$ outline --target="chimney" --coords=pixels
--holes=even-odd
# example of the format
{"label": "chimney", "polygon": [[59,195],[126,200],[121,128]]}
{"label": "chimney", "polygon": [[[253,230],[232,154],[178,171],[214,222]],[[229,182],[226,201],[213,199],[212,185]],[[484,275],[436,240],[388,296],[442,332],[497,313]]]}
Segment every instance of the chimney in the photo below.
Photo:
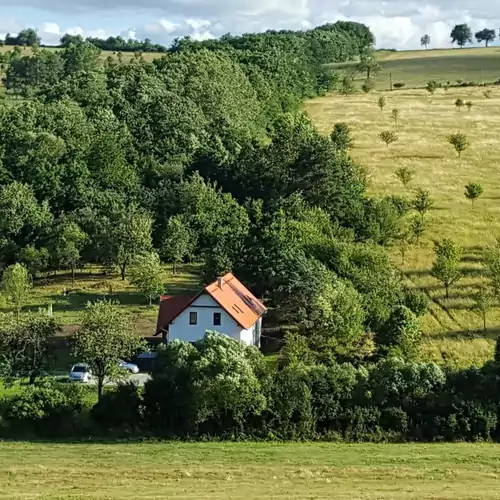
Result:
{"label": "chimney", "polygon": [[217,280],[217,284],[220,289],[222,290],[224,285],[224,281],[223,277],[219,277]]}

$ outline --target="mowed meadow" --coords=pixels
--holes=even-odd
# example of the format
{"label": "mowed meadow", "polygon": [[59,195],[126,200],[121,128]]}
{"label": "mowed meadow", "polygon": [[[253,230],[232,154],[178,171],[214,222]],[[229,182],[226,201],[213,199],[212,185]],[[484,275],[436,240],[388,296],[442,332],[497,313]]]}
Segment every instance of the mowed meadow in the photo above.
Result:
{"label": "mowed meadow", "polygon": [[[375,195],[396,195],[412,197],[414,188],[421,187],[430,191],[436,203],[427,218],[428,229],[421,241],[410,249],[403,265],[397,249],[393,249],[395,263],[401,268],[412,285],[426,292],[432,300],[430,310],[422,321],[426,337],[424,351],[429,359],[453,361],[459,364],[481,363],[492,356],[494,339],[499,334],[500,306],[493,309],[488,313],[486,333],[482,331],[482,319],[472,308],[474,304],[473,297],[485,280],[481,262],[483,249],[496,243],[495,237],[500,236],[500,173],[498,162],[500,147],[498,132],[500,125],[500,87],[491,86],[491,98],[485,98],[486,87],[475,87],[440,89],[431,97],[425,89],[401,90],[391,92],[357,93],[348,96],[334,95],[317,98],[306,103],[305,108],[322,132],[329,133],[336,122],[345,122],[351,127],[354,143],[351,156],[367,169],[370,179],[370,192]],[[462,264],[463,278],[451,288],[449,299],[445,297],[444,287],[429,274],[434,258],[434,241],[446,237],[455,239],[464,249]],[[470,141],[470,148],[459,158],[454,149],[447,141],[447,136],[458,132],[466,134]],[[480,182],[484,188],[484,193],[474,205],[464,197],[465,185],[471,182]],[[415,171],[415,178],[406,190],[395,175],[396,168],[407,166]],[[378,137],[381,132],[388,130],[397,133],[398,141],[387,147]],[[457,98],[473,102],[470,113],[465,106],[459,111],[454,104]],[[383,95],[388,103],[382,112],[376,101]],[[391,117],[392,109],[399,109],[399,117],[397,127]]]}
{"label": "mowed meadow", "polygon": [[93,444],[1,443],[0,448],[0,500],[41,499],[79,500],[88,499],[163,499],[167,498],[200,499],[327,499],[443,499],[498,498],[500,463],[499,445],[490,444],[379,444],[287,443],[179,443]]}

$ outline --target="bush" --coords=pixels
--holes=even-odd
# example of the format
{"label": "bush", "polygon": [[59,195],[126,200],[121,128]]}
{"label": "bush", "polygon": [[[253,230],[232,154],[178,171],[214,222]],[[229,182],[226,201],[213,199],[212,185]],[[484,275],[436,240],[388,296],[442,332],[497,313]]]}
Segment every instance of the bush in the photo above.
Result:
{"label": "bush", "polygon": [[405,87],[406,83],[402,82],[397,82],[393,84],[393,87],[396,89],[400,89],[404,87]]}
{"label": "bush", "polygon": [[371,78],[367,78],[363,84],[361,88],[364,93],[368,93],[375,89],[375,81]]}
{"label": "bush", "polygon": [[351,132],[349,126],[345,123],[336,123],[332,132],[330,135],[330,138],[337,152],[346,152],[352,147],[353,143],[351,136]]}
{"label": "bush", "polygon": [[429,304],[429,298],[425,293],[415,289],[405,289],[404,294],[403,304],[409,309],[418,317],[423,316],[427,312]]}
{"label": "bush", "polygon": [[49,382],[45,382],[38,385],[28,386],[22,393],[4,402],[2,412],[4,420],[8,427],[7,433],[34,435],[47,438],[71,436],[78,433],[77,424],[79,415],[85,407],[84,392],[81,387],[71,386],[67,388]]}
{"label": "bush", "polygon": [[376,342],[381,352],[386,354],[391,353],[396,353],[405,357],[414,357],[417,353],[420,345],[421,335],[416,315],[407,306],[399,305],[393,311],[389,319],[376,335]]}
{"label": "bush", "polygon": [[142,400],[137,386],[131,382],[122,384],[119,384],[115,390],[109,391],[104,393],[99,403],[94,406],[91,413],[92,418],[98,425],[104,429],[127,431],[137,431],[141,423],[141,408]]}
{"label": "bush", "polygon": [[307,368],[300,366],[288,367],[277,373],[273,380],[268,394],[269,408],[266,418],[266,428],[268,432],[282,439],[312,439],[315,435],[316,422],[313,414],[312,399],[312,393],[308,382],[309,378]]}

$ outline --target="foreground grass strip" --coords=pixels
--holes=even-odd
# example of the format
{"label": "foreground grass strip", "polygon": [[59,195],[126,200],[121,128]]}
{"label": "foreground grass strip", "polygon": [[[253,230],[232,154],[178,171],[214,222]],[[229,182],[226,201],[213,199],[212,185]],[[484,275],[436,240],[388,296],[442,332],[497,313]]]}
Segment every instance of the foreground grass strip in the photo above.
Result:
{"label": "foreground grass strip", "polygon": [[484,444],[380,445],[306,444],[200,443],[194,444],[172,443],[158,444],[67,444],[1,443],[0,448],[0,499],[148,499],[181,498],[187,499],[250,498],[317,499],[321,498],[352,499],[444,499],[497,498],[500,485],[500,445]]}

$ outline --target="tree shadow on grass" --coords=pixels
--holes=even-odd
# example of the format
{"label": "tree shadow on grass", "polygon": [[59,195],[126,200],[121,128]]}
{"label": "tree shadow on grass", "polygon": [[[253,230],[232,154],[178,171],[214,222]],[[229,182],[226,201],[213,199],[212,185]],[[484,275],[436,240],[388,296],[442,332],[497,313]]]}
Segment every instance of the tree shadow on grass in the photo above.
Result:
{"label": "tree shadow on grass", "polygon": [[451,331],[437,335],[433,335],[432,338],[434,340],[465,340],[484,339],[488,339],[495,340],[500,334],[500,326],[488,327],[485,332],[482,328],[478,329],[461,330],[457,330]]}
{"label": "tree shadow on grass", "polygon": [[123,306],[144,306],[149,304],[148,298],[138,292],[119,291],[111,294],[102,292],[81,292],[73,292],[66,295],[56,294],[48,296],[45,303],[37,305],[31,305],[24,308],[23,311],[36,310],[39,308],[47,308],[47,304],[52,302],[53,306],[54,312],[72,312],[84,310],[88,302],[95,302],[101,300],[116,301]]}

